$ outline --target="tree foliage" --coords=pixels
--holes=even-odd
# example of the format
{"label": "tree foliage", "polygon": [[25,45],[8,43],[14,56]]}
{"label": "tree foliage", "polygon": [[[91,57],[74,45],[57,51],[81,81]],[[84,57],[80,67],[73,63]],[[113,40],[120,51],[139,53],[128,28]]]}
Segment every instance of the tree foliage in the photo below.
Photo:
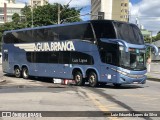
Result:
{"label": "tree foliage", "polygon": [[148,36],[144,36],[144,39],[145,43],[150,43],[151,42],[151,38]]}
{"label": "tree foliage", "polygon": [[12,16],[12,21],[16,24],[18,24],[20,21],[20,17],[18,13],[14,13]]}
{"label": "tree foliage", "polygon": [[[34,20],[34,25],[37,26],[45,25],[56,24],[58,23],[58,4],[56,3],[52,5],[50,4],[44,6],[40,6],[33,10]],[[65,20],[65,22],[74,22],[79,21],[81,20],[79,15],[80,15],[80,10],[76,10],[75,8],[69,8],[68,6],[64,6],[60,5],[60,20]],[[73,17],[72,19],[68,19],[72,17]],[[79,16],[79,17],[75,17],[75,16]]]}
{"label": "tree foliage", "polygon": [[27,27],[31,27],[33,23],[33,25],[34,27],[39,26],[50,25],[59,23],[58,22],[58,5],[60,5],[60,11],[61,21],[64,20],[66,21],[64,22],[74,22],[81,21],[80,16],[80,10],[82,9],[70,8],[70,7],[65,5],[61,5],[57,3],[53,4],[49,4],[42,6],[38,6],[31,9],[31,7],[30,6],[26,6],[26,7],[22,9],[22,14],[25,16],[24,21]]}
{"label": "tree foliage", "polygon": [[155,37],[154,35],[151,40],[151,37],[147,36],[144,36],[144,39],[145,43],[149,43],[154,42],[160,40],[160,30]]}
{"label": "tree foliage", "polygon": [[160,30],[155,37],[154,35],[153,39],[152,37],[153,41],[157,41],[160,40]]}
{"label": "tree foliage", "polygon": [[156,40],[160,40],[160,34],[159,32],[156,36]]}

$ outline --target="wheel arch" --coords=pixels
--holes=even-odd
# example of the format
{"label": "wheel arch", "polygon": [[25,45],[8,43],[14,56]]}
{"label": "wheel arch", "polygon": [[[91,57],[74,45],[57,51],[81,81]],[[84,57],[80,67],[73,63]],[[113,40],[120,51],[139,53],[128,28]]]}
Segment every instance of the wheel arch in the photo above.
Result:
{"label": "wheel arch", "polygon": [[21,71],[21,69],[20,65],[16,64],[15,66],[14,64],[14,69],[18,67],[20,69]]}
{"label": "wheel arch", "polygon": [[78,67],[74,67],[76,68],[73,68],[72,73],[72,77],[75,73],[76,72],[78,71],[82,73],[83,78],[85,78],[85,73],[82,68]]}
{"label": "wheel arch", "polygon": [[20,67],[22,68],[27,67],[27,68],[29,67],[25,64],[24,64]]}
{"label": "wheel arch", "polygon": [[29,71],[30,71],[28,66],[25,64],[24,63],[21,67],[21,71],[25,66],[28,70]]}

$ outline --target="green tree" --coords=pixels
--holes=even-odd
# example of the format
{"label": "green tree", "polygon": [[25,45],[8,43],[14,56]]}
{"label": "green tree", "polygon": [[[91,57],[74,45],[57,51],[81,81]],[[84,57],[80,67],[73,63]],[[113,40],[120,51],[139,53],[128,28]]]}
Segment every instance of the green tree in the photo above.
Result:
{"label": "green tree", "polygon": [[20,21],[20,17],[18,13],[14,13],[12,16],[12,21],[16,24],[18,24]]}
{"label": "green tree", "polygon": [[160,31],[159,31],[156,36],[152,37],[153,41],[157,41],[160,40]]}
{"label": "green tree", "polygon": [[21,20],[23,23],[23,25],[24,23],[26,27],[31,27],[31,24],[28,23],[31,23],[32,19],[32,13],[31,6],[25,6],[25,7],[21,9],[21,12],[23,16],[22,15],[22,20]]}
{"label": "green tree", "polygon": [[26,7],[22,9],[22,14],[25,16],[24,19],[25,22],[27,27],[31,27],[32,26],[32,22],[35,27],[37,26],[41,26],[48,25],[57,24],[58,20],[58,5],[60,5],[60,9],[61,13],[60,12],[61,17],[61,21],[64,20],[66,21],[64,22],[74,22],[81,21],[80,17],[80,13],[81,9],[71,8],[70,7],[65,5],[61,5],[57,3],[53,4],[48,4],[43,6],[39,6],[35,7],[31,10],[31,7],[29,6],[24,6]]}
{"label": "green tree", "polygon": [[156,41],[156,36],[153,36],[152,38],[152,42]]}
{"label": "green tree", "polygon": [[145,43],[150,43],[151,42],[151,38],[148,36],[144,36],[144,39]]}
{"label": "green tree", "polygon": [[[58,6],[59,4],[56,3],[52,5],[50,4],[43,6],[39,6],[35,9],[33,9],[33,13],[34,17],[33,19],[34,21],[34,25],[36,26],[49,25],[53,24],[57,24],[58,20],[57,21],[58,17]],[[60,5],[60,11],[61,20],[65,20],[65,22],[74,22],[81,21],[79,14],[80,16],[80,9],[76,10],[75,8],[69,8],[68,6],[64,6]],[[77,16],[79,17],[74,17]]]}
{"label": "green tree", "polygon": [[160,34],[159,32],[156,36],[156,41],[159,40],[160,40]]}

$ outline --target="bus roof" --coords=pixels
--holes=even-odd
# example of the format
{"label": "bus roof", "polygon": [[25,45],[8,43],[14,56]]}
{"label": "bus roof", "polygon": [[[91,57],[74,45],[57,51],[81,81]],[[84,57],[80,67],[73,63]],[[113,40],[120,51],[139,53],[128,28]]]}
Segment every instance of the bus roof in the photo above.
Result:
{"label": "bus roof", "polygon": [[[74,22],[73,23],[59,24],[54,25],[42,26],[31,28],[24,28],[15,30],[3,31],[5,32],[2,34],[6,34],[12,32],[16,32],[23,31],[32,30],[41,29],[55,27],[65,26],[74,25],[87,23],[98,22],[105,22],[106,21],[111,22],[115,22],[126,23],[126,22],[119,21],[113,20],[88,20],[88,21]],[[130,24],[132,23],[127,23],[129,24]]]}
{"label": "bus roof", "polygon": [[42,26],[31,28],[25,28],[14,30],[4,31],[4,34],[12,32],[16,32],[23,31],[32,30],[41,29],[48,28],[57,27],[64,26],[73,25],[80,24],[89,23],[89,21],[83,21],[81,22],[77,22],[62,24],[56,24],[52,25]]}

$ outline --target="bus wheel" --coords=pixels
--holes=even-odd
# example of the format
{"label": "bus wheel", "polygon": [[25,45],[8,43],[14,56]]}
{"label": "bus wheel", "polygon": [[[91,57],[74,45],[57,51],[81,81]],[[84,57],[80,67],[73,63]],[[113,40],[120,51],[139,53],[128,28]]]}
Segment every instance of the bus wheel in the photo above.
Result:
{"label": "bus wheel", "polygon": [[28,79],[29,77],[29,72],[27,67],[23,67],[22,70],[22,75],[24,79]]}
{"label": "bus wheel", "polygon": [[98,83],[97,76],[95,72],[90,72],[88,79],[90,87],[91,86],[92,87],[96,87]]}
{"label": "bus wheel", "polygon": [[82,75],[82,73],[78,71],[74,73],[74,77],[75,83],[77,86],[81,86],[84,85],[84,81]]}
{"label": "bus wheel", "polygon": [[116,87],[120,87],[122,85],[120,84],[114,83],[112,84]]}
{"label": "bus wheel", "polygon": [[15,67],[14,72],[15,77],[20,78],[21,76],[21,71],[19,67]]}

